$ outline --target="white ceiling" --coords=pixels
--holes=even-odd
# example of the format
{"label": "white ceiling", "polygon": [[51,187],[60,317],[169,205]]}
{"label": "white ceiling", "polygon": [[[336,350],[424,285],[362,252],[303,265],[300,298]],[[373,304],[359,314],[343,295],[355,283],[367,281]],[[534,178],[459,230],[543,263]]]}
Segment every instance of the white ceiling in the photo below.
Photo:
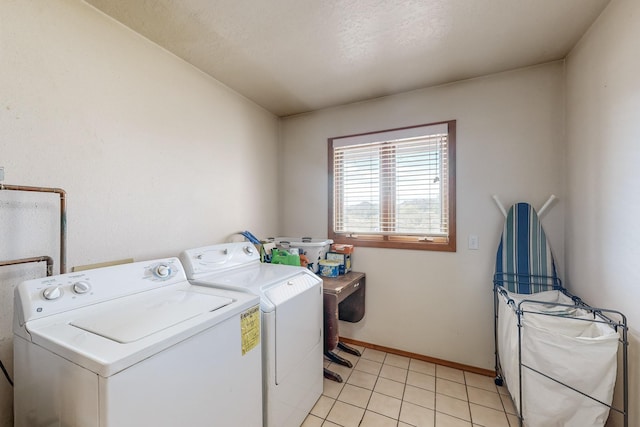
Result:
{"label": "white ceiling", "polygon": [[277,115],[285,116],[475,77],[564,58],[610,1],[608,0],[180,0],[84,0]]}

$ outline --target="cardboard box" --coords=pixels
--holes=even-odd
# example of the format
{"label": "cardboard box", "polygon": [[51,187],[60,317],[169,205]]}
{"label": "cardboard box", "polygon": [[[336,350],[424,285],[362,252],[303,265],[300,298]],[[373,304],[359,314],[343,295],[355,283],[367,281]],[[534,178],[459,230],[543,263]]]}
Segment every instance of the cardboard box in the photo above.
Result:
{"label": "cardboard box", "polygon": [[353,245],[347,244],[332,244],[331,247],[331,251],[334,252],[340,253],[349,254],[353,253],[354,247]]}
{"label": "cardboard box", "polygon": [[336,252],[327,252],[326,257],[327,261],[335,261],[339,262],[340,266],[340,274],[344,274],[351,271],[351,254],[342,253]]}

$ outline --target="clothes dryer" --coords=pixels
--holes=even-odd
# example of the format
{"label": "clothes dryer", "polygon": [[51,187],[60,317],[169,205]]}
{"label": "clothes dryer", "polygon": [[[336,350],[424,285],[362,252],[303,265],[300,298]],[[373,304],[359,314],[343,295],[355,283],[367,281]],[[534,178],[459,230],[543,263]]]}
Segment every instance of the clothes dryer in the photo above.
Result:
{"label": "clothes dryer", "polygon": [[258,251],[250,242],[234,242],[186,250],[179,255],[189,280],[194,284],[247,292],[259,296],[262,315],[264,427],[299,427],[322,393],[323,385],[323,307],[322,280],[310,270],[300,267],[261,263]]}
{"label": "clothes dryer", "polygon": [[48,277],[23,282],[15,289],[14,340],[15,426],[124,427],[157,426],[261,426],[262,419],[261,348],[259,298],[251,294],[190,285],[178,258],[128,264]]}

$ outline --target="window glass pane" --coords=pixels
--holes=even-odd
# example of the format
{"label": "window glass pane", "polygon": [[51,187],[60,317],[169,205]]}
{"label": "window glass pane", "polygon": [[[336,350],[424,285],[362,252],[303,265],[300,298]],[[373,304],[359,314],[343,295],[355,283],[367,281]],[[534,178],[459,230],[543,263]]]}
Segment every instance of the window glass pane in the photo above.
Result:
{"label": "window glass pane", "polygon": [[336,230],[342,232],[436,235],[441,236],[447,234],[443,193],[446,189],[442,175],[446,168],[443,162],[442,147],[446,142],[446,134],[424,138],[378,143],[363,144],[355,147],[343,147],[335,150],[336,158],[334,173],[340,199],[336,199],[336,204],[342,215],[336,215]]}
{"label": "window glass pane", "polygon": [[418,233],[434,235],[440,235],[444,232],[442,220],[442,185],[440,159],[440,153],[435,150],[422,150],[412,149],[397,153],[396,184],[396,232],[413,234]]}
{"label": "window glass pane", "polygon": [[455,251],[455,204],[455,177],[450,169],[450,162],[454,165],[455,141],[455,121],[446,122],[367,134],[329,139],[331,182],[329,235],[335,241],[342,243],[360,243],[366,246],[431,249]]}
{"label": "window glass pane", "polygon": [[379,205],[380,188],[379,175],[379,158],[376,152],[357,150],[353,152],[347,151],[342,153],[341,158],[340,182],[342,186],[341,191],[342,198],[339,202],[342,206],[342,219],[336,223],[337,229],[341,231],[362,232],[379,232]]}

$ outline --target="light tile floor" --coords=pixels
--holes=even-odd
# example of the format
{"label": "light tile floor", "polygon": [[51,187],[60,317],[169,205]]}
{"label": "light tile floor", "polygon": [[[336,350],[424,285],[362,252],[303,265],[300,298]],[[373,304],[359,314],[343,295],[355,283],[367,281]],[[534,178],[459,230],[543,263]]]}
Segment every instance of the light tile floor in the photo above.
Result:
{"label": "light tile floor", "polygon": [[342,376],[342,384],[324,378],[324,392],[304,422],[302,427],[475,427],[519,427],[515,409],[505,387],[496,387],[493,378],[448,367],[366,348],[354,346],[362,353],[361,358],[338,350],[339,355],[351,361],[354,367],[349,368],[325,360],[325,366]]}

